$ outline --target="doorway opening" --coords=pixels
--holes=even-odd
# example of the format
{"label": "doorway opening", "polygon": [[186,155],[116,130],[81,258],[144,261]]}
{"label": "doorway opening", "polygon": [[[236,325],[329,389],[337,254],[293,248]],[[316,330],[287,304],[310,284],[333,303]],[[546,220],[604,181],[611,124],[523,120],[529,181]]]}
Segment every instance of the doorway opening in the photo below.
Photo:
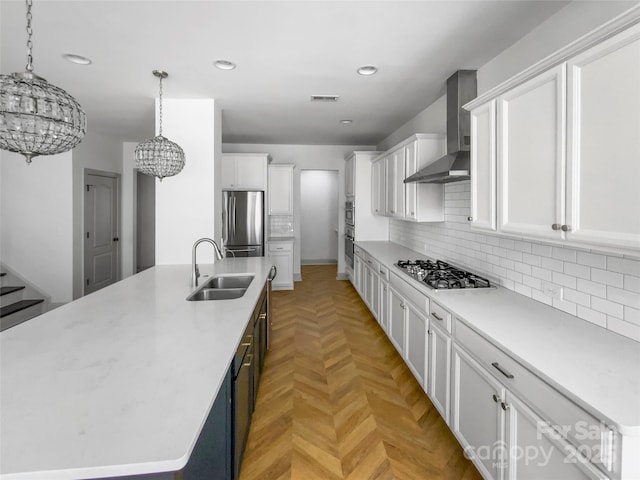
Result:
{"label": "doorway opening", "polygon": [[156,185],[155,178],[136,170],[136,257],[136,273],[140,272],[155,265],[155,189]]}
{"label": "doorway opening", "polygon": [[300,175],[301,215],[301,241],[300,252],[301,264],[338,264],[338,220],[339,216],[338,199],[339,194],[338,187],[338,170],[301,170]]}

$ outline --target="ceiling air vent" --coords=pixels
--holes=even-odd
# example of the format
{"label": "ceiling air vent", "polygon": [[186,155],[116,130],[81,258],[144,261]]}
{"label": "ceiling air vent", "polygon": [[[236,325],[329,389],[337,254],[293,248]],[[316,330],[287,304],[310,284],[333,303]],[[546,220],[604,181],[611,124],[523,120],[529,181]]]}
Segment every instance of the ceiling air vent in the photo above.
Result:
{"label": "ceiling air vent", "polygon": [[339,95],[311,95],[311,101],[314,102],[337,102],[339,97]]}

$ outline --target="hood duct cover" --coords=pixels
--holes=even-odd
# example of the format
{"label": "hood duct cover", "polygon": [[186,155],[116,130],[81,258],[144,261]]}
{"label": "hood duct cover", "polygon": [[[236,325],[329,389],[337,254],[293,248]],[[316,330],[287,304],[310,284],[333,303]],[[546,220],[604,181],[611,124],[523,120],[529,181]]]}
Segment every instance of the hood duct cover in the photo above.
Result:
{"label": "hood duct cover", "polygon": [[457,181],[468,180],[470,176],[470,113],[461,107],[477,97],[477,79],[475,70],[459,70],[447,80],[447,154],[404,180],[404,183],[447,183]]}

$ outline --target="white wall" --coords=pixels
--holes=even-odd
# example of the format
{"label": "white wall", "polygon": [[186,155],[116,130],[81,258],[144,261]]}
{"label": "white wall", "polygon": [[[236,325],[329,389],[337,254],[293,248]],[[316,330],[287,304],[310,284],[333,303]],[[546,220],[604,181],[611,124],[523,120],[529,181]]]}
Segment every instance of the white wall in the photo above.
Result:
{"label": "white wall", "polygon": [[[497,278],[502,285],[517,292],[636,340],[640,341],[640,295],[633,287],[639,283],[640,260],[592,250],[577,250],[525,239],[509,238],[499,235],[478,234],[471,231],[466,218],[469,214],[470,200],[469,181],[445,185],[445,223],[420,224],[391,220],[390,240],[428,255],[450,261]],[[572,2],[525,37],[478,70],[479,93],[483,93],[609,20],[638,2]],[[445,132],[446,118],[442,108],[444,96],[382,142],[385,148],[412,133]],[[554,300],[541,292],[542,280],[564,287],[565,300]]]}
{"label": "white wall", "polygon": [[[216,106],[213,99],[163,99],[163,135],[183,148],[186,159],[185,167],[178,175],[166,178],[161,182],[156,179],[156,264],[190,264],[192,244],[200,237],[218,238],[222,231],[216,231],[216,220],[215,216],[216,200],[214,179],[215,137],[221,135],[221,125],[216,123]],[[213,261],[213,251],[207,254],[212,256],[207,258],[204,249],[199,260],[203,263],[209,258]],[[156,104],[156,119],[158,109]]]}
{"label": "white wall", "polygon": [[122,143],[122,186],[121,190],[122,208],[121,231],[122,277],[123,279],[136,273],[137,258],[136,257],[136,248],[137,240],[136,236],[137,208],[137,187],[134,152],[138,143],[128,142]]}
{"label": "white wall", "polygon": [[[89,131],[83,140],[72,152],[73,164],[73,299],[83,296],[84,268],[84,260],[83,256],[84,240],[84,175],[85,169],[91,169],[120,174],[122,173],[123,156],[122,141],[117,138]],[[120,272],[122,272],[123,256],[123,248],[127,240],[123,238],[120,244]],[[122,194],[120,194],[120,227],[122,228],[123,215]],[[120,178],[120,193],[123,189],[122,178]]]}
{"label": "white wall", "polygon": [[50,296],[53,303],[71,302],[73,295],[73,221],[72,152],[51,156],[35,157],[30,165],[26,164],[23,156],[0,150],[0,210],[1,214],[0,229],[0,260],[19,275],[26,279],[44,294]]}
{"label": "white wall", "polygon": [[301,263],[328,263],[337,262],[338,256],[338,244],[341,239],[338,235],[339,227],[339,214],[338,199],[339,195],[338,180],[338,172],[329,170],[301,170],[300,174],[301,196],[301,243],[300,247],[301,257]]}
{"label": "white wall", "polygon": [[[268,144],[233,144],[223,143],[222,148],[225,153],[241,153],[264,152],[271,154],[274,163],[294,164],[294,234],[296,238],[294,249],[294,278],[300,278],[300,183],[300,171],[307,169],[313,170],[317,169],[338,170],[339,197],[338,201],[340,218],[344,215],[345,194],[344,189],[344,159],[349,153],[355,150],[376,150],[371,146],[358,146],[302,145]],[[346,265],[344,259],[344,242],[339,241],[338,264],[338,275],[344,275],[346,271]],[[343,222],[339,222],[339,238],[343,239],[344,229]]]}

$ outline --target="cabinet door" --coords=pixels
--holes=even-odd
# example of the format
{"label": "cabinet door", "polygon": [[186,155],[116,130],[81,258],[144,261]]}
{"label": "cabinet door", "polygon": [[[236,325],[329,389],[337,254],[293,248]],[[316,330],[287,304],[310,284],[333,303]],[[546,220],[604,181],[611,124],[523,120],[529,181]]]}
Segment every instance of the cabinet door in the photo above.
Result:
{"label": "cabinet door", "polygon": [[380,302],[380,306],[379,310],[378,321],[380,325],[385,332],[388,332],[389,301],[389,290],[388,283],[384,279],[380,278],[379,280]]}
{"label": "cabinet door", "polygon": [[498,158],[500,194],[500,228],[503,232],[533,235],[539,237],[561,239],[562,230],[552,229],[552,225],[564,225],[565,144],[565,65],[562,64],[526,82],[500,97],[498,106],[499,138]]}
{"label": "cabinet door", "polygon": [[[417,220],[417,183],[404,184],[405,198],[405,217],[410,220]],[[418,170],[417,145],[417,141],[413,141],[404,147],[405,167],[405,178],[417,172]]]}
{"label": "cabinet door", "polygon": [[270,251],[269,255],[277,269],[277,274],[272,283],[272,287],[274,290],[289,289],[293,289],[293,253],[289,251],[277,252]]}
{"label": "cabinet door", "polygon": [[354,285],[356,290],[362,298],[364,298],[363,291],[363,261],[357,254],[354,258]]}
{"label": "cabinet door", "polygon": [[293,166],[289,165],[284,166],[274,165],[270,165],[268,169],[269,185],[268,193],[269,203],[269,215],[293,215]]}
{"label": "cabinet door", "polygon": [[475,229],[492,231],[496,230],[496,216],[497,212],[496,193],[496,101],[492,100],[486,104],[476,108],[470,112],[471,138],[471,227]]}
{"label": "cabinet door", "polygon": [[404,298],[394,289],[390,286],[389,291],[389,338],[392,343],[400,354],[402,357],[404,352],[405,324],[405,307]]}
{"label": "cabinet door", "polygon": [[380,309],[380,300],[379,277],[372,268],[368,268],[371,274],[369,279],[370,283],[368,287],[371,301],[370,306],[371,311],[373,315],[379,323]]}
{"label": "cabinet door", "polygon": [[355,196],[355,179],[354,175],[355,167],[355,157],[350,157],[352,158],[347,159],[345,165],[345,196]]}
{"label": "cabinet door", "polygon": [[429,342],[428,355],[429,353],[428,386],[427,391],[434,405],[448,425],[449,424],[451,380],[450,378],[451,366],[451,337],[444,331],[431,322],[429,329],[429,334],[428,338]]}
{"label": "cabinet door", "polygon": [[370,267],[365,264],[363,269],[364,273],[364,296],[365,302],[373,314],[373,280],[375,275]]}
{"label": "cabinet door", "polygon": [[570,229],[566,239],[577,241],[640,249],[640,215],[637,210],[640,203],[640,80],[640,24],[632,28],[607,40],[577,56],[568,63],[569,99],[568,186],[567,224]]}
{"label": "cabinet door", "polygon": [[380,159],[373,163],[372,168],[372,213],[375,215],[385,215],[386,207],[386,180],[385,159]]}
{"label": "cabinet door", "polygon": [[409,303],[405,303],[406,311],[406,351],[405,356],[407,365],[413,373],[417,380],[426,392],[426,378],[427,350],[428,346],[427,341],[427,330],[428,320],[414,306]]}
{"label": "cabinet door", "polygon": [[498,480],[503,478],[503,474],[506,468],[506,453],[504,449],[504,414],[496,402],[504,400],[505,390],[488,372],[456,345],[453,346],[453,362],[451,428],[463,447],[466,455],[472,460],[484,478],[490,480]]}
{"label": "cabinet door", "polygon": [[232,188],[236,187],[236,166],[235,157],[223,155],[221,158],[221,184],[222,188]]}
{"label": "cabinet door", "polygon": [[248,157],[238,157],[236,160],[236,177],[237,183],[241,188],[264,190],[266,189],[267,180],[266,177],[267,161],[266,157],[262,157],[258,156],[254,157],[246,156]]}
{"label": "cabinet door", "polygon": [[405,177],[404,154],[404,149],[399,149],[389,154],[386,158],[386,214],[390,216],[402,218],[404,215],[404,185],[403,181]]}
{"label": "cabinet door", "polygon": [[504,406],[507,412],[506,431],[506,439],[509,447],[508,474],[507,479],[512,480],[528,480],[551,479],[573,480],[596,479],[602,480],[609,478],[597,470],[556,432],[551,430],[547,422],[536,414],[524,403],[508,391]]}

